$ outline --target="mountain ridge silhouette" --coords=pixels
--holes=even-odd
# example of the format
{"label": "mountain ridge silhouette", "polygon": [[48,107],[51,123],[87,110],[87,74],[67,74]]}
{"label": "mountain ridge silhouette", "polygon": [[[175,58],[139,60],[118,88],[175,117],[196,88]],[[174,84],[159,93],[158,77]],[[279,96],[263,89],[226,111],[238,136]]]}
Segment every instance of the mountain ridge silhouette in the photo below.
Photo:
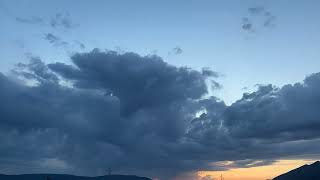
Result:
{"label": "mountain ridge silhouette", "polygon": [[276,177],[272,180],[320,180],[320,161],[317,161],[312,164],[309,165],[307,164],[300,167],[292,170],[286,173]]}
{"label": "mountain ridge silhouette", "polygon": [[94,177],[80,176],[65,174],[28,174],[14,175],[10,175],[0,174],[0,180],[46,180],[47,176],[48,178],[49,176],[50,180],[151,180],[150,178],[142,177],[131,175],[112,175],[98,176]]}

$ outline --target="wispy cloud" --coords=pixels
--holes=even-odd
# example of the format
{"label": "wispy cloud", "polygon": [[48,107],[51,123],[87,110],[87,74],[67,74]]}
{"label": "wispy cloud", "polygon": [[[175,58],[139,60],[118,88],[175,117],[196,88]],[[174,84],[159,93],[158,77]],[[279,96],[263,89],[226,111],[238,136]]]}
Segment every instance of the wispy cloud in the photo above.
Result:
{"label": "wispy cloud", "polygon": [[37,16],[29,17],[17,17],[15,18],[16,22],[27,24],[36,25],[42,25],[50,27],[54,29],[68,30],[77,28],[80,25],[75,23],[74,23],[72,19],[70,14],[67,12],[63,13],[57,13],[52,17],[51,17],[48,19]]}
{"label": "wispy cloud", "polygon": [[53,28],[58,28],[69,29],[73,29],[79,26],[79,24],[75,24],[71,19],[71,17],[69,13],[58,13],[52,18],[51,18],[50,22],[50,26]]}
{"label": "wispy cloud", "polygon": [[45,21],[40,17],[23,18],[18,17],[16,19],[17,22],[29,24],[37,24],[44,25],[45,23]]}
{"label": "wispy cloud", "polygon": [[170,49],[172,50],[168,52],[169,55],[173,54],[174,55],[179,55],[183,53],[183,49],[181,47],[177,46],[175,47],[172,49]]}
{"label": "wispy cloud", "polygon": [[65,47],[69,45],[69,43],[65,41],[61,40],[61,38],[60,38],[55,35],[51,33],[47,33],[44,38],[46,40],[51,44],[52,44],[57,47]]}
{"label": "wispy cloud", "polygon": [[242,18],[242,30],[249,33],[254,33],[260,31],[264,28],[270,28],[275,27],[276,21],[276,16],[274,15],[268,10],[264,7],[260,6],[255,6],[257,7],[251,7],[247,9],[248,16]]}

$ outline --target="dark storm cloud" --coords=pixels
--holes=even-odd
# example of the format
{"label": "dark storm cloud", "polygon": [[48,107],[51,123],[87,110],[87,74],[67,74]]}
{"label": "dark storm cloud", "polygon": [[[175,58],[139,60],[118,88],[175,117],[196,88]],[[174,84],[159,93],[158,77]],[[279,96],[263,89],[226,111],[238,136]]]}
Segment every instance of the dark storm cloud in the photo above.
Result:
{"label": "dark storm cloud", "polygon": [[[14,75],[8,76],[0,74],[0,112],[1,116],[0,127],[0,164],[9,163],[7,168],[0,166],[3,172],[20,173],[49,171],[91,175],[104,174],[107,168],[111,167],[116,173],[129,173],[165,179],[172,179],[177,176],[186,175],[180,178],[196,178],[191,173],[200,170],[218,170],[236,167],[251,167],[273,163],[275,159],[283,157],[319,154],[320,144],[320,127],[318,110],[320,105],[320,74],[312,74],[304,82],[277,88],[273,86],[259,86],[258,90],[249,94],[244,94],[243,98],[229,106],[215,97],[208,97],[208,83],[214,81],[218,74],[206,68],[201,71],[169,65],[158,56],[143,56],[133,53],[125,53],[121,54],[111,51],[104,52],[97,49],[91,52],[77,54],[72,57],[72,64],[59,63],[45,64],[38,58],[32,58],[30,63],[20,63],[14,70]],[[234,161],[230,164],[221,166],[217,163],[223,161]]]}
{"label": "dark storm cloud", "polygon": [[187,99],[198,99],[203,95],[207,93],[205,79],[213,75],[208,73],[204,74],[198,72],[187,68],[179,68],[169,65],[156,56],[141,57],[133,53],[126,53],[121,55],[111,51],[107,53],[96,50],[90,53],[78,54],[72,57],[73,62],[76,67],[72,67],[68,65],[58,64],[50,64],[49,66],[53,71],[74,81],[76,86],[81,88],[96,89],[102,89],[110,91],[121,100],[122,109],[125,114],[134,112],[142,108],[163,105],[167,105],[170,103],[184,101]]}
{"label": "dark storm cloud", "polygon": [[318,108],[320,105],[320,97],[318,93],[320,89],[320,73],[309,76],[305,79],[304,83],[297,83],[293,85],[287,85],[279,89],[270,85],[264,86],[260,86],[258,90],[250,94],[245,94],[242,99],[233,104],[226,112],[225,121],[232,131],[231,132],[237,137],[249,137],[269,140],[273,139],[278,141],[299,140],[303,140],[311,138],[319,138],[320,136],[319,130],[320,126]]}
{"label": "dark storm cloud", "polygon": [[[208,106],[213,103],[201,102],[196,101],[207,93],[205,80],[211,77],[209,70],[204,73],[186,68],[178,68],[167,64],[158,57],[142,57],[133,53],[128,53],[121,55],[114,52],[101,52],[96,50],[90,53],[80,54],[73,56],[74,66],[58,63],[46,65],[37,58],[33,58],[29,64],[18,64],[14,72],[29,82],[37,81],[31,86],[27,86],[18,81],[2,75],[0,92],[2,101],[0,113],[2,114],[1,126],[4,130],[1,137],[3,142],[0,149],[4,155],[1,159],[11,159],[12,161],[39,162],[54,158],[64,167],[72,167],[76,173],[92,174],[103,173],[106,167],[111,167],[119,172],[129,172],[159,176],[160,171],[167,171],[161,177],[171,177],[181,172],[196,168],[198,163],[193,160],[180,160],[180,156],[172,157],[172,153],[177,154],[181,147],[176,144],[184,141],[187,126],[199,108]],[[59,77],[74,84],[73,88],[61,85],[62,81],[58,81]],[[188,143],[184,146],[192,146],[193,143]],[[152,167],[148,172],[143,170]],[[28,154],[27,158],[22,156]],[[10,147],[10,151],[5,151]]]}
{"label": "dark storm cloud", "polygon": [[[83,143],[99,137],[102,132],[102,127],[107,133],[105,138],[110,137],[110,132],[108,127],[103,127],[103,119],[109,119],[108,122],[117,122],[117,114],[111,111],[117,111],[117,107],[114,98],[99,96],[94,93],[74,90],[62,87],[53,82],[57,77],[47,71],[40,62],[33,62],[26,66],[31,70],[33,70],[32,75],[36,80],[40,79],[39,85],[29,87],[16,82],[2,75],[0,80],[1,90],[0,92],[2,101],[0,113],[1,115],[1,138],[5,138],[1,146],[1,151],[9,147],[16,150],[14,151],[2,152],[2,158],[6,157],[17,156],[18,159],[22,160],[26,158],[36,160],[35,156],[41,160],[41,158],[50,158],[57,155],[60,159],[63,152],[69,148],[71,148],[68,154],[72,152],[72,146],[76,146],[83,139]],[[73,144],[67,145],[69,138],[74,138]],[[113,128],[116,128],[117,123],[113,123]],[[27,157],[21,157],[25,152]],[[88,122],[88,118],[92,119],[92,122]],[[108,142],[104,145],[108,148]],[[31,76],[27,76],[29,80]],[[21,150],[14,148],[22,148]]]}

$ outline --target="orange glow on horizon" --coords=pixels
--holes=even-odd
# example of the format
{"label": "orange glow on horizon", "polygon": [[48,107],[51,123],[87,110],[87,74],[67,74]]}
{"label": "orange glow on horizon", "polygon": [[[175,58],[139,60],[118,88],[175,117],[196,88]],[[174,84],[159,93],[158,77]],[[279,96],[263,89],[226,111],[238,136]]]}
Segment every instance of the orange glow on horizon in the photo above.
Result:
{"label": "orange glow on horizon", "polygon": [[271,179],[277,176],[282,174],[306,164],[310,164],[314,162],[314,160],[280,160],[275,163],[271,165],[247,168],[240,168],[232,169],[225,171],[202,171],[198,172],[198,176],[203,177],[209,175],[219,180],[222,173],[224,180],[262,180]]}

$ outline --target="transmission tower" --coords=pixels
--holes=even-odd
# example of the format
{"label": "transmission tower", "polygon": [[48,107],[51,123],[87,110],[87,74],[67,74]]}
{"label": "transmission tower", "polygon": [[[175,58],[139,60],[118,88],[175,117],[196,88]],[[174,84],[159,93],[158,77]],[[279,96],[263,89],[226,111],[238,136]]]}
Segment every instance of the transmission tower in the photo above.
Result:
{"label": "transmission tower", "polygon": [[108,168],[108,174],[110,177],[111,173],[111,168]]}
{"label": "transmission tower", "polygon": [[220,180],[224,180],[223,175],[221,173]]}

